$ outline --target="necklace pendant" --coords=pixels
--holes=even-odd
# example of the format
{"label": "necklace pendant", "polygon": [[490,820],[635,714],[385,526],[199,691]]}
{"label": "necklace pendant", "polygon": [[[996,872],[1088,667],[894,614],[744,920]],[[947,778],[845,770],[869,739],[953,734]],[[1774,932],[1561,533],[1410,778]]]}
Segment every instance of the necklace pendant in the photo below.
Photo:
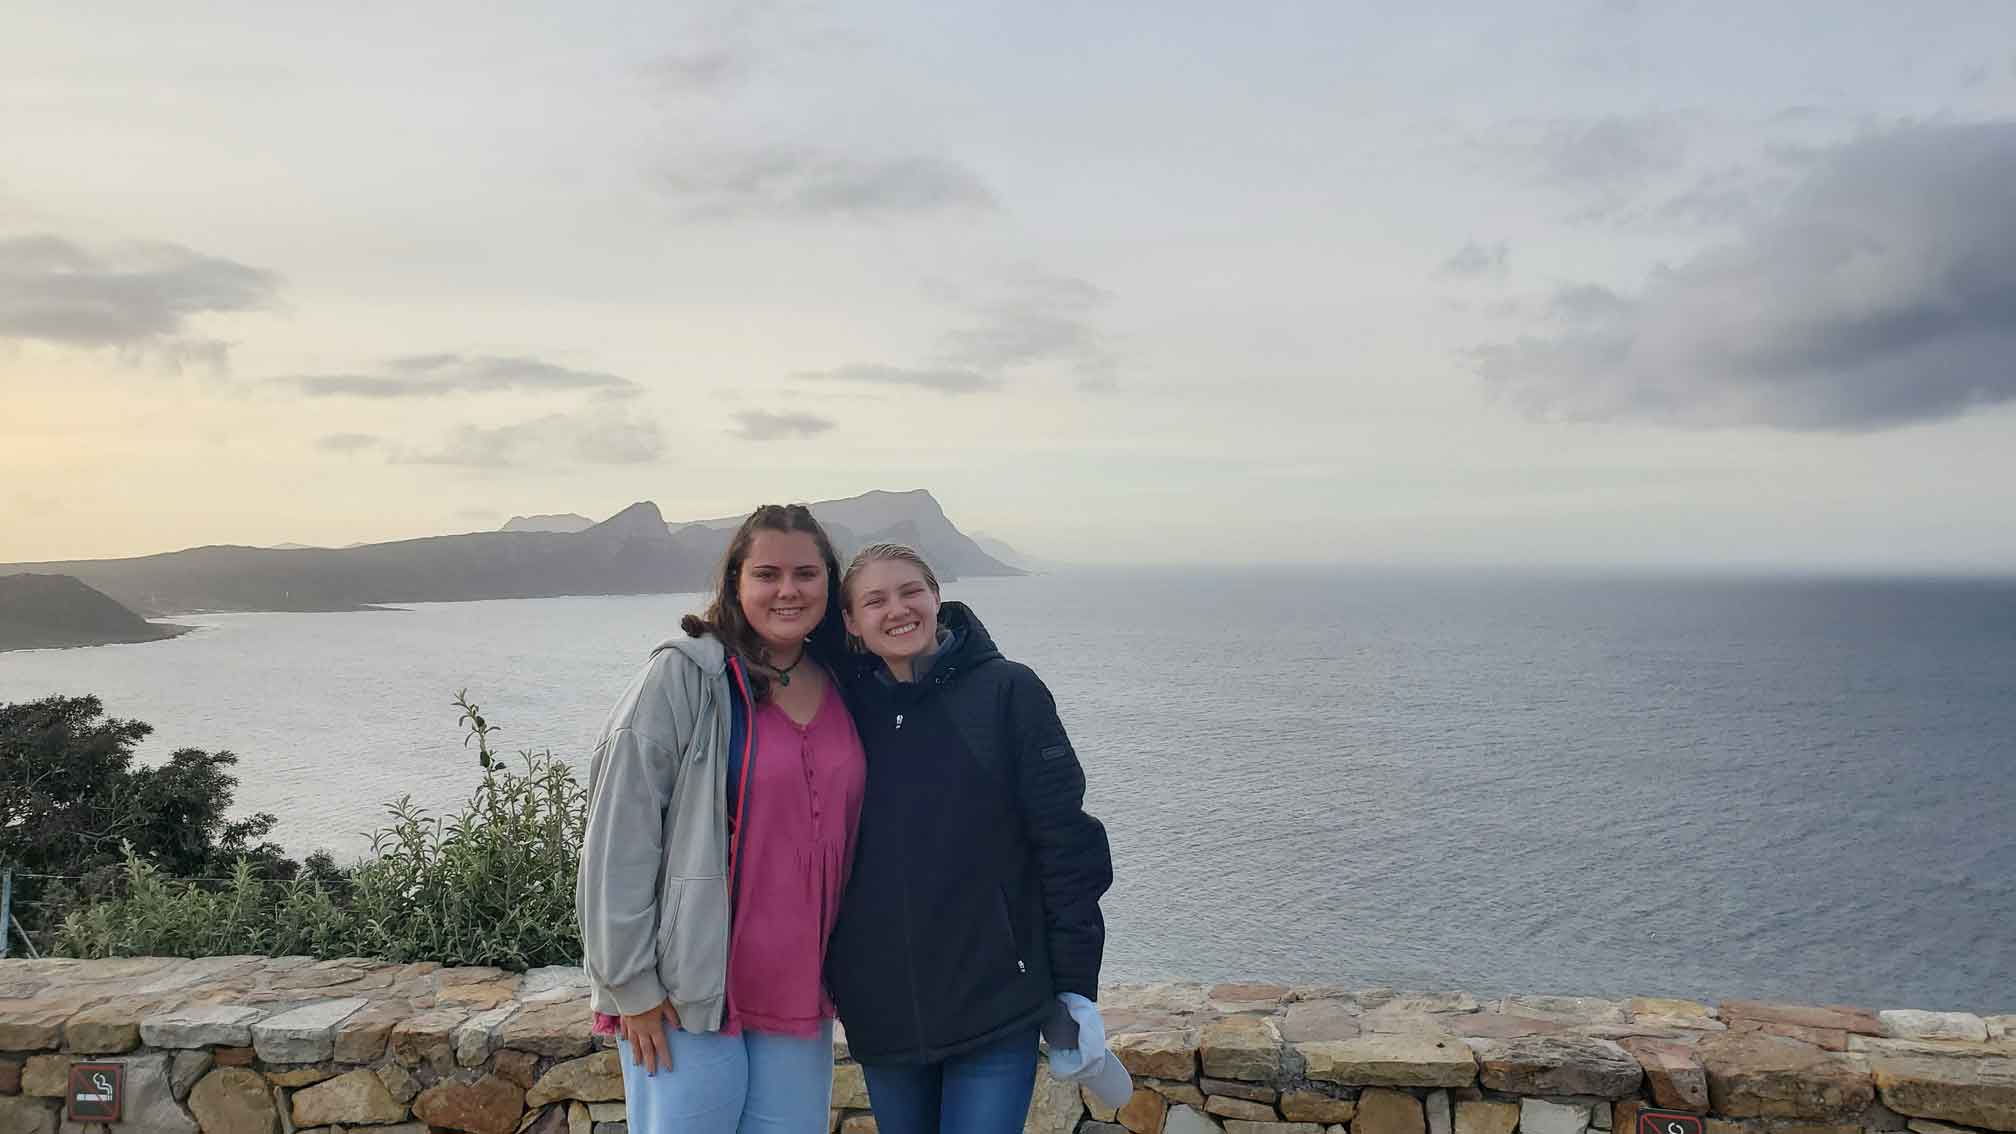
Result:
{"label": "necklace pendant", "polygon": [[792,681],[789,672],[780,671],[777,675],[778,683],[781,687],[788,687]]}

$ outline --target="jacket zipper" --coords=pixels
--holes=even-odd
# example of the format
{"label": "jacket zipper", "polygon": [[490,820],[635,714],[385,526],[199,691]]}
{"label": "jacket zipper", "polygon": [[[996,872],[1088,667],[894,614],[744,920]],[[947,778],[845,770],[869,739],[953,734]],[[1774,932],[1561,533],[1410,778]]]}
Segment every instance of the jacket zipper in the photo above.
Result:
{"label": "jacket zipper", "polygon": [[1026,964],[1020,953],[1019,943],[1015,937],[1013,923],[1004,889],[998,885],[995,887],[1004,926],[1011,949],[1011,953],[1014,957],[1018,973],[1027,974]]}
{"label": "jacket zipper", "polygon": [[737,786],[734,831],[728,850],[728,888],[731,906],[735,892],[736,871],[739,865],[739,846],[747,816],[747,792],[753,758],[754,708],[738,661],[732,658],[728,662],[734,688],[744,710],[743,723],[743,753],[740,782]]}

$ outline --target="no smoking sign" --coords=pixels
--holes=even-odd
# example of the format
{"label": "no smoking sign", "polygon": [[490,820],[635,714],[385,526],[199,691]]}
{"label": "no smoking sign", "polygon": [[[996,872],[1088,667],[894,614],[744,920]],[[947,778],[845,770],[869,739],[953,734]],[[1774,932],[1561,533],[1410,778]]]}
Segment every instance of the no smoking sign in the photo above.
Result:
{"label": "no smoking sign", "polygon": [[1651,1110],[1640,1110],[1636,1134],[1704,1134],[1704,1122],[1700,1115],[1682,1112]]}

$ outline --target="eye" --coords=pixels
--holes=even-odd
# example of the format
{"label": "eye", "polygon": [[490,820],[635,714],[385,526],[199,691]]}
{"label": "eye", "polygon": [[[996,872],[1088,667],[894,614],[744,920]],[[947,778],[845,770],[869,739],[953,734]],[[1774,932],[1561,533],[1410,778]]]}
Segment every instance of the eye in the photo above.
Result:
{"label": "eye", "polygon": [[870,597],[864,600],[863,605],[870,608],[882,605],[883,601],[882,596],[878,595]]}

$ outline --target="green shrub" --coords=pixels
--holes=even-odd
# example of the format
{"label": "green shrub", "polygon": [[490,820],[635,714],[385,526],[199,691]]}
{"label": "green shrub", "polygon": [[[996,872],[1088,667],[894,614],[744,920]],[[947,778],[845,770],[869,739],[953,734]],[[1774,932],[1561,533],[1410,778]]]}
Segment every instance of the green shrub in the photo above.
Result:
{"label": "green shrub", "polygon": [[374,836],[370,856],[347,870],[338,870],[326,855],[311,855],[300,878],[272,880],[244,859],[221,888],[170,877],[136,854],[127,854],[123,895],[69,915],[58,936],[58,951],[82,957],[133,955],[302,954],[325,958],[348,956],[522,969],[551,964],[578,964],[582,953],[572,898],[585,819],[585,791],[567,766],[547,752],[521,752],[522,770],[508,769],[490,748],[491,726],[464,693],[455,700],[477,748],[483,779],[460,813],[436,818],[404,797],[389,806],[390,824]]}

